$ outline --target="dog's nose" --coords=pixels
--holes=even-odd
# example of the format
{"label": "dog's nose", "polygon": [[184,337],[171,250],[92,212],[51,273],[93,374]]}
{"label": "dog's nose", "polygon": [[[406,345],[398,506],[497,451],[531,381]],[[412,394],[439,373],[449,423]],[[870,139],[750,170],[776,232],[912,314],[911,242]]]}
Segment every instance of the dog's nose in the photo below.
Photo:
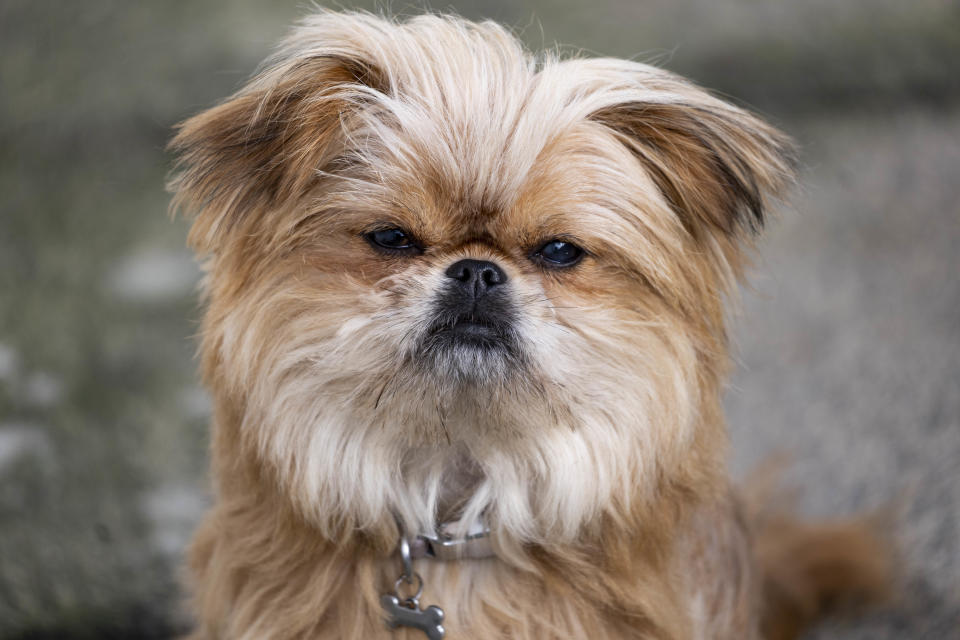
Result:
{"label": "dog's nose", "polygon": [[471,259],[462,259],[451,265],[445,272],[446,276],[456,281],[465,292],[471,294],[474,298],[478,298],[496,286],[503,284],[508,280],[506,273],[495,262]]}

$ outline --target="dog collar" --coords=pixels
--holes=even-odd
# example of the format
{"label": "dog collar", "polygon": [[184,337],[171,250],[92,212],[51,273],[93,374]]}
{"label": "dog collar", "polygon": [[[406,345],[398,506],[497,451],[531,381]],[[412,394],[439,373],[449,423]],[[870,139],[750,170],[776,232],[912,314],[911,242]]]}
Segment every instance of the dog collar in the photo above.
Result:
{"label": "dog collar", "polygon": [[[450,532],[460,523],[443,523],[434,534],[419,534],[411,540],[401,533],[398,549],[402,565],[402,573],[395,583],[393,591],[382,595],[380,601],[386,615],[386,622],[389,628],[406,627],[417,629],[423,632],[429,640],[443,640],[445,633],[443,625],[444,611],[434,604],[421,609],[419,600],[424,588],[423,578],[413,569],[413,559],[430,558],[443,561],[490,558],[494,555],[491,542],[491,530],[479,519],[471,524],[464,536],[455,538]],[[405,584],[414,591],[409,595],[402,595],[401,587]]]}
{"label": "dog collar", "polygon": [[470,525],[464,537],[454,537],[450,532],[460,523],[454,522],[441,524],[435,534],[419,534],[409,542],[411,559],[426,558],[431,558],[442,561],[451,561],[469,559],[482,559],[494,556],[491,540],[491,530],[479,518]]}

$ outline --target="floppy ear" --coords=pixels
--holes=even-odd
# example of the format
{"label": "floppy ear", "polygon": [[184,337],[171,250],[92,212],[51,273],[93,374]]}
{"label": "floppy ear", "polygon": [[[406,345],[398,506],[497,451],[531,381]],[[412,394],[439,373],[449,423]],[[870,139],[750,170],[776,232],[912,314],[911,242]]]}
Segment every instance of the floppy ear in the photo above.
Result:
{"label": "floppy ear", "polygon": [[361,102],[364,89],[382,89],[383,77],[374,66],[341,47],[316,48],[303,52],[297,51],[299,32],[295,32],[274,63],[228,100],[177,125],[178,133],[168,147],[179,155],[168,189],[175,193],[172,206],[197,215],[190,233],[190,242],[201,254],[213,251],[223,232],[242,224],[253,212],[277,208],[306,192],[317,179],[317,173],[338,151],[343,119],[348,117],[349,105]]}
{"label": "floppy ear", "polygon": [[702,239],[708,233],[742,237],[744,232],[756,232],[763,226],[770,201],[782,196],[792,182],[794,164],[791,143],[787,137],[749,113],[719,100],[683,81],[658,70],[665,97],[663,102],[646,100],[628,101],[604,108],[594,113],[591,118],[612,129],[643,163],[671,206],[694,237]]}

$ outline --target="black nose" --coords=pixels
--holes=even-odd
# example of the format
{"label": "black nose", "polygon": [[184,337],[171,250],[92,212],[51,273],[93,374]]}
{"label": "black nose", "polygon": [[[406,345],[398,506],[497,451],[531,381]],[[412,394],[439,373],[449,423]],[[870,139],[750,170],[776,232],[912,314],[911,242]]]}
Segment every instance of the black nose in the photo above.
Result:
{"label": "black nose", "polygon": [[457,281],[463,289],[472,294],[476,299],[494,287],[505,283],[508,279],[506,274],[499,266],[492,262],[472,259],[463,259],[452,264],[445,272],[446,276]]}

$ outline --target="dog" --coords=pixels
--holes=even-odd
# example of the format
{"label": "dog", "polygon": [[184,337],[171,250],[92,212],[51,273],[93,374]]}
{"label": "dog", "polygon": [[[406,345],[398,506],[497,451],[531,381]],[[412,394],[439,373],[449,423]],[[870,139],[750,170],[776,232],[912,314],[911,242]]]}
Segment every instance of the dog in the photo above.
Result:
{"label": "dog", "polygon": [[212,451],[215,503],[197,532],[189,557],[196,639],[388,638],[511,639],[792,639],[832,603],[879,595],[890,568],[880,539],[857,522],[810,524],[755,509],[730,486],[721,393],[729,365],[724,302],[737,287],[759,229],[794,181],[791,141],[753,115],[660,68],[625,60],[532,55],[502,26],[431,14],[403,20],[366,14],[320,11],[299,23],[249,84],[224,102],[182,123],[170,146],[178,158],[171,180],[174,207],[193,216],[188,240],[205,264],[202,375],[214,401]]}

